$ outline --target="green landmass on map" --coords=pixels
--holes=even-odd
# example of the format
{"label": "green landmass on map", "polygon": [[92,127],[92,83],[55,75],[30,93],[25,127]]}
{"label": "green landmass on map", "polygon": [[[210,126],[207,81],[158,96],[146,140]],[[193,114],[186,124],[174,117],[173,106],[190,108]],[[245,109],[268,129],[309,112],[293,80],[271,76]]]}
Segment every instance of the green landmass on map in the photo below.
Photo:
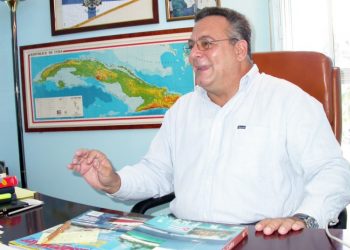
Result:
{"label": "green landmass on map", "polygon": [[[105,84],[120,84],[123,92],[130,97],[141,97],[144,101],[141,105],[136,108],[137,112],[158,108],[170,108],[180,96],[179,94],[168,92],[167,88],[154,86],[144,81],[136,76],[130,71],[124,67],[120,67],[116,69],[111,69],[107,67],[102,63],[95,60],[75,60],[67,60],[63,62],[52,65],[47,68],[41,73],[39,82],[43,82],[47,80],[47,78],[54,77],[57,73],[59,71],[65,68],[73,68],[76,70],[71,73],[81,77],[92,77]],[[65,87],[64,80],[60,80],[57,85],[61,88]]]}

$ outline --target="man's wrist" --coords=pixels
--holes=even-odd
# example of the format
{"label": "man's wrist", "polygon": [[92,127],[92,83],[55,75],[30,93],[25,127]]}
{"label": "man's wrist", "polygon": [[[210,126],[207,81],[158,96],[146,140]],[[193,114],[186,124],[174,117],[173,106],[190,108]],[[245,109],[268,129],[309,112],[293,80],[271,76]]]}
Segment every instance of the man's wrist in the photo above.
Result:
{"label": "man's wrist", "polygon": [[113,176],[113,180],[110,180],[110,185],[104,186],[106,187],[102,190],[105,192],[109,194],[113,194],[117,192],[117,190],[118,192],[121,186],[121,181],[120,177],[116,172]]}
{"label": "man's wrist", "polygon": [[315,228],[313,229],[319,228],[319,227],[318,223],[316,219],[306,214],[300,213],[298,213],[292,216],[301,220],[305,223],[307,229],[308,228]]}

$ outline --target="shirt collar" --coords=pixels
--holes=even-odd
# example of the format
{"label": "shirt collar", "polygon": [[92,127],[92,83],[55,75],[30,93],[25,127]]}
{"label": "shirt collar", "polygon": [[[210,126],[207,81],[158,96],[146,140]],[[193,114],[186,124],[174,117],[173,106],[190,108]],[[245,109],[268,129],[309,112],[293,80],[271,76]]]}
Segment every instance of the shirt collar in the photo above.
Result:
{"label": "shirt collar", "polygon": [[250,70],[241,78],[240,83],[239,91],[241,91],[247,89],[252,83],[254,78],[259,74],[259,70],[256,64],[254,64]]}

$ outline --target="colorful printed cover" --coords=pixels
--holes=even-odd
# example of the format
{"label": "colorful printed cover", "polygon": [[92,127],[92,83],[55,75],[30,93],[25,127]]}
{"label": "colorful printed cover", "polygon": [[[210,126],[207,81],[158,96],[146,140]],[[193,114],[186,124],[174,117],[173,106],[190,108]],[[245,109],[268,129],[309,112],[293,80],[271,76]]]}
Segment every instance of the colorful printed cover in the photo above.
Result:
{"label": "colorful printed cover", "polygon": [[162,215],[149,220],[132,230],[125,233],[120,236],[122,240],[133,242],[135,246],[141,249],[179,249],[184,250],[188,249],[195,250],[230,249],[234,247],[246,237],[248,233],[248,227],[231,225],[199,222],[179,219],[169,215]]}
{"label": "colorful printed cover", "polygon": [[71,221],[73,225],[92,227],[120,231],[128,231],[142,224],[147,220],[152,217],[140,214],[118,213],[109,213],[92,210],[89,210],[81,215],[74,218]]}

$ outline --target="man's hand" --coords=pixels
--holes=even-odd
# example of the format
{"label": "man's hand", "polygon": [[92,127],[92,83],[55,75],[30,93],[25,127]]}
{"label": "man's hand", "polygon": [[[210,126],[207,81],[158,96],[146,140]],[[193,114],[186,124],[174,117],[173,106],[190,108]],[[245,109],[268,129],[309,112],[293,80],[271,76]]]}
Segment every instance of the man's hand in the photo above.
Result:
{"label": "man's hand", "polygon": [[283,235],[287,234],[290,230],[297,231],[306,228],[306,226],[304,222],[300,219],[293,217],[288,217],[284,218],[265,219],[257,223],[255,226],[256,231],[261,231],[266,235],[270,235],[274,233],[276,230],[279,234]]}
{"label": "man's hand", "polygon": [[106,155],[99,151],[95,150],[88,150],[82,149],[77,151],[74,155],[72,162],[67,167],[83,176],[86,181],[94,188],[109,193],[114,193],[118,191],[121,183],[119,175],[115,172],[112,165],[106,156]]}

